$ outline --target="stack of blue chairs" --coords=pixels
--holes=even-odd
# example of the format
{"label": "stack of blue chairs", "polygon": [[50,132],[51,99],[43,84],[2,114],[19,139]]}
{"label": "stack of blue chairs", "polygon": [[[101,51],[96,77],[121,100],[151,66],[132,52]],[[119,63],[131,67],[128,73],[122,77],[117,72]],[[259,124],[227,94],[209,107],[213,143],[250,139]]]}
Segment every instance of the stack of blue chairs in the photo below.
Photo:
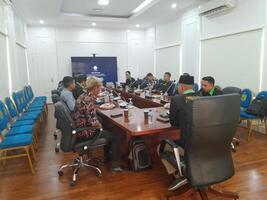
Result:
{"label": "stack of blue chairs", "polygon": [[[248,131],[248,141],[250,141],[252,136],[253,119],[254,120],[259,120],[259,117],[255,115],[247,113],[246,111],[250,104],[252,100],[252,94],[251,90],[247,89],[243,89],[241,95],[241,101],[240,118],[242,120],[247,121]],[[261,91],[263,92],[259,92],[256,96],[256,98],[263,98],[267,100],[267,91]],[[266,133],[267,133],[266,116],[264,119]]]}
{"label": "stack of blue chairs", "polygon": [[[47,114],[46,97],[34,97],[31,86],[26,86],[20,91],[12,93],[12,100],[9,96],[5,98],[5,104],[0,100],[0,135],[3,140],[0,144],[0,153],[1,155],[0,160],[5,160],[18,157],[27,156],[31,170],[32,174],[34,174],[34,171],[30,154],[30,151],[35,161],[35,150],[37,147],[38,133],[41,133],[41,125]],[[24,151],[21,152],[15,151],[16,154],[11,156],[7,156],[7,152],[17,150],[19,149]]]}
{"label": "stack of blue chairs", "polygon": [[[1,136],[3,140],[0,144],[0,152],[2,155],[2,157],[0,157],[0,160],[5,160],[20,157],[28,157],[28,159],[32,174],[34,174],[34,171],[30,154],[31,151],[34,160],[36,159],[34,149],[34,137],[33,124],[30,125],[12,126],[12,122],[9,114],[5,105],[1,100],[0,102],[0,128]],[[6,154],[11,151],[16,152],[16,154],[14,155],[8,155]],[[17,150],[22,150],[22,152],[18,152]]]}

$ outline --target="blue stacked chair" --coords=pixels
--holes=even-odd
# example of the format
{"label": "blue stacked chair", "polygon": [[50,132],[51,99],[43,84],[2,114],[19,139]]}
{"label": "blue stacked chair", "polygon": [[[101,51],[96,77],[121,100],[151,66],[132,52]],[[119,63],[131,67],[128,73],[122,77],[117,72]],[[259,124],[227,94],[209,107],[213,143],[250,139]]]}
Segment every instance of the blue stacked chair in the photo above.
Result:
{"label": "blue stacked chair", "polygon": [[[34,174],[34,171],[30,154],[31,151],[34,160],[36,159],[34,149],[33,142],[33,131],[31,126],[30,128],[30,125],[11,127],[9,125],[10,121],[10,117],[6,107],[5,107],[4,103],[0,101],[0,134],[3,139],[3,140],[0,144],[0,153],[1,155],[0,160],[4,160],[20,157],[28,157],[28,160],[32,174]],[[12,151],[16,153],[15,155],[8,155],[6,154],[11,151]],[[25,152],[21,152],[16,150],[22,150]]]}
{"label": "blue stacked chair", "polygon": [[195,83],[194,86],[194,90],[196,94],[199,90],[199,86],[198,83]]}
{"label": "blue stacked chair", "polygon": [[[247,124],[248,132],[248,141],[250,141],[252,136],[253,120],[259,120],[260,118],[256,115],[250,114],[246,112],[246,111],[250,104],[252,100],[252,94],[251,90],[247,89],[243,89],[241,95],[241,102],[240,117],[241,121],[242,121],[246,120]],[[256,98],[263,98],[267,100],[267,91],[262,91],[257,94]],[[267,134],[267,130],[266,117],[264,119],[265,127],[265,131]]]}

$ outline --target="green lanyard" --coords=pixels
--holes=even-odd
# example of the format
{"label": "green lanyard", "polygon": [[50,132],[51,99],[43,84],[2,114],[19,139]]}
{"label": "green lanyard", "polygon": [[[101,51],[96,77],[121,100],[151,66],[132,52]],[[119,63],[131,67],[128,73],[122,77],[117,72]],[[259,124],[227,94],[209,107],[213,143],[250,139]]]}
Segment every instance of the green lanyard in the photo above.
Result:
{"label": "green lanyard", "polygon": [[184,94],[186,94],[195,93],[193,89],[191,89],[184,91],[183,95]]}

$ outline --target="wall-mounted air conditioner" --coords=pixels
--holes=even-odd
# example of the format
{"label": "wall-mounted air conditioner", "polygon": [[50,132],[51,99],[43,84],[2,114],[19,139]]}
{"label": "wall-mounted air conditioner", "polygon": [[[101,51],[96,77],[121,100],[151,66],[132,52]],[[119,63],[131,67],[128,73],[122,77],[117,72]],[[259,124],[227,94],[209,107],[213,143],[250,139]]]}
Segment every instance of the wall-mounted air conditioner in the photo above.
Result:
{"label": "wall-mounted air conditioner", "polygon": [[200,6],[199,7],[199,15],[202,16],[209,16],[222,12],[224,12],[230,9],[235,8],[236,4],[236,0],[210,0],[210,1]]}
{"label": "wall-mounted air conditioner", "polygon": [[12,5],[12,0],[4,0],[5,3],[10,6]]}

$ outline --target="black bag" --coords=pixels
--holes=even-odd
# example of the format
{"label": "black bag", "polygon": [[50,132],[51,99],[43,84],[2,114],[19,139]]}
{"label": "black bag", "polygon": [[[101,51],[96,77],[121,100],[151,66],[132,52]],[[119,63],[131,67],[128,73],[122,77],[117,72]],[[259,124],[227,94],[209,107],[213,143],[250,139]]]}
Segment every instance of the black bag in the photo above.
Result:
{"label": "black bag", "polygon": [[130,170],[137,171],[142,171],[146,169],[151,167],[151,160],[148,149],[147,148],[145,144],[143,139],[140,137],[134,137],[130,140],[129,145],[129,157],[128,155],[129,160],[129,164]]}
{"label": "black bag", "polygon": [[252,101],[252,102],[249,106],[246,112],[250,114],[256,115],[261,118],[265,118],[263,117],[267,116],[267,100],[262,98],[257,98]]}

